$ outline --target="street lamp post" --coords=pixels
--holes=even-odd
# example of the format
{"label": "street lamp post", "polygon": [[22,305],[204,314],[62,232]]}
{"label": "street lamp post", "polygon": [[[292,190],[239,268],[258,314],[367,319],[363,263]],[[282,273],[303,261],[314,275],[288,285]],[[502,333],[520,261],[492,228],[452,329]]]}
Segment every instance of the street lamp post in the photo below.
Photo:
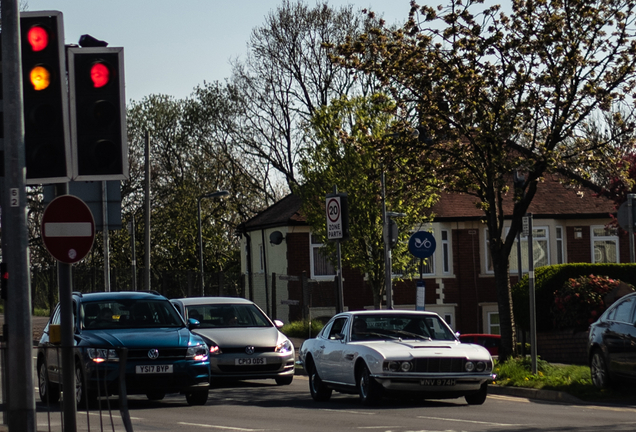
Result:
{"label": "street lamp post", "polygon": [[204,194],[199,196],[197,200],[198,218],[198,231],[199,253],[199,258],[200,274],[201,278],[200,280],[201,296],[205,295],[204,290],[204,276],[203,253],[202,231],[201,214],[201,200],[205,198],[217,198],[229,195],[229,192],[226,190],[222,190],[211,193]]}

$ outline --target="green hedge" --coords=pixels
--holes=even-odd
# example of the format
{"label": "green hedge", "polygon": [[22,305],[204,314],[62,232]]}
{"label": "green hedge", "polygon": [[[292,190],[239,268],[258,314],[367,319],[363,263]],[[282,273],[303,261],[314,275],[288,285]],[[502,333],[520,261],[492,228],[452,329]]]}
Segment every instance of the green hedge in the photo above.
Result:
{"label": "green hedge", "polygon": [[[636,264],[599,264],[578,263],[547,266],[535,269],[535,288],[536,322],[537,331],[550,331],[553,327],[553,320],[551,309],[554,299],[554,292],[563,286],[565,282],[571,278],[590,275],[605,276],[625,282],[636,286]],[[513,310],[517,326],[525,330],[530,330],[529,298],[528,275],[526,274],[521,281],[512,287]]]}

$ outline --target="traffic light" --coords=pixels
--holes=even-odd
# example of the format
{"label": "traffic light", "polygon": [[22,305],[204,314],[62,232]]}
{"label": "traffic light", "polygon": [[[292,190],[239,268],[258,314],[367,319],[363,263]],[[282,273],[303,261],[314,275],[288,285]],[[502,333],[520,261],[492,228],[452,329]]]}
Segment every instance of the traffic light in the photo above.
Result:
{"label": "traffic light", "polygon": [[68,48],[69,82],[71,106],[71,142],[74,180],[122,180],[128,178],[127,142],[125,110],[124,79],[123,48],[97,47],[99,48]]}
{"label": "traffic light", "polygon": [[23,87],[24,127],[26,178],[26,184],[61,183],[70,181],[70,138],[68,122],[69,115],[64,48],[63,14],[58,11],[40,11],[38,12],[21,12],[20,17],[21,56]]}

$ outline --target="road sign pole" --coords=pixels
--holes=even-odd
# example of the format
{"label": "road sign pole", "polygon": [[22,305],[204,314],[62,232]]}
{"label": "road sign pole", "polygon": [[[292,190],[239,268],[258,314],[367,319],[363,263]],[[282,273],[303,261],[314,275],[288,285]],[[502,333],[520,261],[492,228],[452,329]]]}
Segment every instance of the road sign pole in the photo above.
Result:
{"label": "road sign pole", "polygon": [[9,389],[5,408],[7,416],[5,420],[11,431],[21,431],[30,432],[36,430],[36,416],[33,377],[33,365],[30,275],[28,256],[28,240],[26,202],[24,128],[23,110],[20,30],[18,0],[3,0],[1,4],[2,28],[2,86],[4,133],[3,137],[4,151],[4,178],[2,196],[2,229],[3,259],[6,263],[9,276],[5,309],[6,338],[7,368],[5,387]]}
{"label": "road sign pole", "polygon": [[536,375],[537,373],[537,352],[536,315],[535,292],[534,262],[533,247],[533,224],[532,213],[526,214],[528,225],[527,224],[528,255],[529,285],[530,319],[530,333],[531,353],[532,373]]}

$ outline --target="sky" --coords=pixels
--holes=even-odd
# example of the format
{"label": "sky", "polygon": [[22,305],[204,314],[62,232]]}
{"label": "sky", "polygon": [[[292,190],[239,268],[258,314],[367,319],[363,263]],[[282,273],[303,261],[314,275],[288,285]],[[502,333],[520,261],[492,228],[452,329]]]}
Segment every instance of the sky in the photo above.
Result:
{"label": "sky", "polygon": [[[165,94],[180,99],[190,96],[195,87],[206,82],[223,81],[231,76],[230,60],[245,58],[251,30],[264,24],[264,17],[280,5],[282,1],[266,0],[25,0],[19,1],[28,11],[57,10],[63,13],[66,44],[77,44],[81,35],[87,34],[109,43],[109,47],[124,47],[126,91],[126,101],[139,101],[150,94]],[[409,0],[328,0],[330,5],[337,7],[351,4],[355,10],[368,8],[383,16],[388,24],[403,23],[408,16]],[[314,6],[315,0],[306,0],[306,4]]]}

